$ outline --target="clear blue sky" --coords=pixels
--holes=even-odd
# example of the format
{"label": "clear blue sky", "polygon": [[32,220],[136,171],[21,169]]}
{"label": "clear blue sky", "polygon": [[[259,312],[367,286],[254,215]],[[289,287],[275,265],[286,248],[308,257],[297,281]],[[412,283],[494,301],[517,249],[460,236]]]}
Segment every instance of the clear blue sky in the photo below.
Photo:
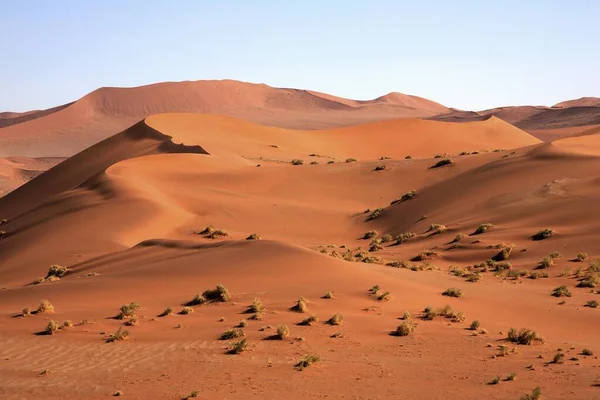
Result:
{"label": "clear blue sky", "polygon": [[263,83],[273,86],[311,89],[357,99],[373,98],[392,91],[419,95],[450,106],[466,109],[482,109],[503,105],[536,104],[550,105],[563,100],[600,94],[600,0],[510,0],[498,1],[474,0],[364,0],[271,0],[178,0],[75,0],[0,0],[0,111],[19,111],[46,108],[72,101],[101,86],[135,86],[157,82],[224,78]]}

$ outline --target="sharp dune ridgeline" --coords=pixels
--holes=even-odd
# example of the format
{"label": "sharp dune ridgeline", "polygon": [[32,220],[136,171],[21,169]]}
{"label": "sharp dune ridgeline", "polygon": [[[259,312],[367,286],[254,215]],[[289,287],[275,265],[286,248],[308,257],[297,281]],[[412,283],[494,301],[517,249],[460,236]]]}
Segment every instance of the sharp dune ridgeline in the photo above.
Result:
{"label": "sharp dune ridgeline", "polygon": [[491,399],[521,398],[538,386],[546,399],[592,399],[598,397],[598,331],[600,292],[600,220],[596,211],[600,196],[600,129],[579,118],[581,109],[598,107],[591,99],[540,107],[474,112],[454,110],[425,99],[394,93],[369,101],[350,100],[316,92],[229,81],[202,81],[160,84],[128,89],[102,88],[62,108],[18,114],[2,113],[1,143],[0,173],[13,182],[0,201],[0,340],[0,398],[100,399],[115,395],[149,399],[208,398],[256,399],[326,397],[330,398]]}

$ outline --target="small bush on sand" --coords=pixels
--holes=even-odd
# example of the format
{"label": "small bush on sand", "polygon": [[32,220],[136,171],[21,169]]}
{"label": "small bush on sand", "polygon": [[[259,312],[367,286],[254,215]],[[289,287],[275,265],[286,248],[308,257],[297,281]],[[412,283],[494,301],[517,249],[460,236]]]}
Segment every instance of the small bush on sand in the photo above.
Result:
{"label": "small bush on sand", "polygon": [[330,160],[326,163],[329,164],[334,164],[335,162],[336,161]]}
{"label": "small bush on sand", "polygon": [[129,336],[129,331],[120,327],[119,327],[117,331],[113,334],[111,334],[109,338],[108,337],[107,342],[112,342],[126,340]]}
{"label": "small bush on sand", "polygon": [[554,265],[554,258],[547,256],[548,257],[544,257],[540,262],[538,268],[539,268],[543,269],[548,268]]}
{"label": "small bush on sand", "polygon": [[237,328],[244,328],[246,327],[248,323],[247,320],[244,319],[240,321],[236,327]]}
{"label": "small bush on sand", "polygon": [[47,325],[45,331],[45,333],[51,335],[57,332],[60,328],[59,324],[55,321],[54,320],[50,320]]}
{"label": "small bush on sand", "polygon": [[432,320],[439,315],[439,311],[430,306],[428,306],[423,310],[422,317],[425,320]]}
{"label": "small bush on sand", "polygon": [[431,224],[427,232],[433,232],[430,234],[439,234],[445,231],[446,231],[447,228],[443,225],[439,224]]}
{"label": "small bush on sand", "polygon": [[544,229],[539,231],[531,237],[533,241],[534,240],[537,241],[546,239],[550,237],[554,234],[554,231],[551,229]]}
{"label": "small bush on sand", "polygon": [[246,240],[260,240],[261,238],[261,236],[259,234],[253,233],[247,237]]}
{"label": "small bush on sand", "polygon": [[403,314],[402,318],[400,319],[404,320],[408,320],[411,319],[411,315],[409,311],[405,311]]}
{"label": "small bush on sand", "polygon": [[420,253],[416,256],[411,259],[411,261],[422,261],[430,259],[438,255],[439,253],[435,251],[431,250],[427,250]]}
{"label": "small bush on sand", "polygon": [[193,313],[194,311],[194,309],[192,307],[186,306],[178,313],[182,315],[187,315]]}
{"label": "small bush on sand", "polygon": [[473,235],[477,235],[482,234],[488,231],[489,228],[493,227],[493,224],[489,223],[485,223],[478,226],[478,227],[473,233]]}
{"label": "small bush on sand", "polygon": [[396,328],[396,329],[392,334],[395,336],[407,336],[412,333],[415,329],[415,327],[416,327],[414,323],[408,320],[406,320]]}
{"label": "small bush on sand", "polygon": [[398,245],[403,243],[417,235],[415,233],[407,232],[400,234],[395,238],[396,240],[395,244]]}
{"label": "small bush on sand", "polygon": [[190,394],[182,398],[182,400],[189,400],[191,398],[198,398],[200,393],[196,390],[193,390]]}
{"label": "small bush on sand", "polygon": [[42,300],[37,310],[36,309],[36,313],[50,313],[54,312],[54,306],[47,300]]}
{"label": "small bush on sand", "polygon": [[577,254],[576,259],[581,262],[588,258],[588,254],[584,252],[581,252]]}
{"label": "small bush on sand", "polygon": [[244,338],[231,344],[227,349],[227,353],[230,354],[239,354],[243,352],[247,349],[247,342],[246,338]]}
{"label": "small bush on sand", "polygon": [[592,350],[588,348],[584,348],[581,353],[582,355],[587,356],[593,356],[593,354],[594,354]]}
{"label": "small bush on sand", "polygon": [[134,316],[136,311],[141,307],[138,303],[133,302],[131,303],[122,305],[120,308],[120,313],[117,315],[117,319],[121,319],[120,320]]}
{"label": "small bush on sand", "polygon": [[537,387],[532,390],[531,394],[527,394],[523,396],[522,396],[520,400],[539,400],[541,396],[542,392],[540,388],[541,387]]}
{"label": "small bush on sand", "polygon": [[315,165],[320,164],[316,161],[312,161],[311,160],[310,165]]}
{"label": "small bush on sand", "polygon": [[452,244],[457,243],[458,243],[464,238],[464,234],[460,233],[455,236],[455,237],[451,242]]}
{"label": "small bush on sand", "polygon": [[551,363],[556,364],[560,364],[564,363],[565,358],[565,354],[559,352],[555,354],[551,362]]}
{"label": "small bush on sand", "polygon": [[495,385],[499,383],[500,381],[500,377],[498,376],[496,376],[492,378],[488,384],[491,385]]}
{"label": "small bush on sand", "polygon": [[380,286],[379,285],[375,285],[369,289],[370,294],[375,295],[377,295],[378,294],[380,290]]}
{"label": "small bush on sand", "polygon": [[516,373],[513,372],[509,374],[505,379],[505,381],[514,381],[516,378]]}
{"label": "small bush on sand", "polygon": [[311,326],[315,323],[319,322],[319,320],[318,316],[314,315],[311,315],[300,322],[299,325],[310,326]]}
{"label": "small bush on sand", "polygon": [[455,297],[458,298],[463,297],[463,294],[461,290],[457,288],[447,288],[442,294],[442,295],[451,297]]}
{"label": "small bush on sand", "polygon": [[373,220],[379,218],[382,214],[384,210],[382,209],[384,208],[377,208],[367,217],[367,221]]}
{"label": "small bush on sand", "polygon": [[373,230],[374,231],[369,231],[364,234],[363,239],[370,239],[374,238],[378,236],[378,232]]}
{"label": "small bush on sand", "polygon": [[266,307],[261,299],[257,297],[255,297],[253,301],[248,308],[247,312],[250,313],[261,313],[265,311]]}
{"label": "small bush on sand", "polygon": [[497,262],[500,261],[504,261],[509,259],[511,255],[511,253],[515,250],[516,246],[515,245],[511,245],[505,247],[498,253],[493,257],[492,256],[492,260]]}
{"label": "small bush on sand", "polygon": [[393,201],[389,204],[392,205],[413,199],[416,195],[417,194],[416,190],[412,190],[405,193],[399,198],[392,200]]}
{"label": "small bush on sand", "polygon": [[433,169],[448,165],[453,164],[453,160],[448,158],[438,161],[437,163],[430,167],[430,169]]}
{"label": "small bush on sand", "polygon": [[221,340],[229,340],[237,338],[244,337],[245,333],[243,329],[235,328],[231,329],[229,329],[222,333],[220,337]]}
{"label": "small bush on sand", "polygon": [[226,237],[230,235],[225,231],[220,229],[217,229],[209,235],[207,237],[211,239],[217,239],[221,237]]}
{"label": "small bush on sand", "polygon": [[323,297],[322,295],[322,299],[331,299],[335,296],[334,295],[332,291],[327,292]]}
{"label": "small bush on sand", "polygon": [[216,228],[212,225],[208,225],[205,229],[199,232],[198,233],[198,234],[203,235],[210,235],[216,231]]}
{"label": "small bush on sand", "polygon": [[600,284],[600,277],[594,273],[590,273],[588,272],[580,281],[577,285],[577,287],[592,288],[594,288]]}
{"label": "small bush on sand", "polygon": [[511,328],[508,332],[507,336],[507,340],[511,342],[517,343],[523,345],[531,345],[533,341],[538,341],[543,342],[543,338],[540,337],[536,332],[529,329],[523,328],[519,331],[513,328]]}
{"label": "small bush on sand", "polygon": [[137,325],[138,321],[138,317],[135,315],[134,315],[123,325],[129,326],[133,326]]}
{"label": "small bush on sand", "polygon": [[597,308],[599,304],[598,301],[594,300],[589,300],[591,301],[587,301],[584,306],[586,307],[593,308]]}
{"label": "small bush on sand", "polygon": [[296,304],[291,307],[290,310],[297,312],[304,313],[308,311],[306,300],[302,297],[300,297],[296,303]]}
{"label": "small bush on sand", "polygon": [[60,278],[65,276],[69,271],[67,267],[59,265],[52,265],[49,269],[47,274],[46,279],[50,277],[56,277]]}
{"label": "small bush on sand", "polygon": [[320,357],[319,356],[315,354],[310,354],[312,355],[307,355],[302,358],[295,366],[296,369],[300,371],[320,361]]}
{"label": "small bush on sand", "polygon": [[303,160],[299,159],[293,159],[291,162],[292,165],[303,165]]}
{"label": "small bush on sand", "polygon": [[478,320],[474,320],[470,325],[469,329],[475,331],[479,330],[479,329],[481,325],[479,321]]}
{"label": "small bush on sand", "polygon": [[380,301],[384,301],[386,302],[390,300],[391,298],[391,293],[388,291],[385,292],[378,296],[377,300]]}
{"label": "small bush on sand", "polygon": [[553,259],[558,259],[562,258],[562,254],[560,252],[556,251],[555,251],[551,253],[547,256]]}
{"label": "small bush on sand", "polygon": [[373,243],[369,248],[368,252],[374,252],[383,250],[384,248],[381,244],[375,243]]}
{"label": "small bush on sand", "polygon": [[344,161],[347,163],[355,162],[358,161],[354,158],[348,158]]}
{"label": "small bush on sand", "polygon": [[384,165],[378,165],[380,166],[376,166],[374,170],[375,171],[381,171],[386,169],[386,166]]}
{"label": "small bush on sand", "polygon": [[392,235],[388,234],[386,234],[381,238],[381,242],[384,243],[388,243],[392,241],[393,239]]}
{"label": "small bush on sand", "polygon": [[571,297],[571,293],[569,289],[565,285],[557,287],[552,291],[551,295],[555,297]]}
{"label": "small bush on sand", "polygon": [[333,325],[342,325],[343,323],[344,318],[342,314],[340,313],[335,313],[327,322],[328,324]]}
{"label": "small bush on sand", "polygon": [[276,336],[278,339],[282,340],[290,336],[290,331],[287,325],[283,324],[282,324],[278,326]]}
{"label": "small bush on sand", "polygon": [[185,304],[187,306],[195,306],[203,304],[207,301],[205,297],[201,294],[197,294],[193,299]]}
{"label": "small bush on sand", "polygon": [[167,307],[162,313],[157,316],[162,317],[164,317],[172,314],[173,312],[172,308],[171,307]]}
{"label": "small bush on sand", "polygon": [[205,299],[209,301],[220,302],[226,302],[230,300],[230,294],[228,290],[222,284],[218,284],[215,289],[210,289],[203,291],[202,295]]}

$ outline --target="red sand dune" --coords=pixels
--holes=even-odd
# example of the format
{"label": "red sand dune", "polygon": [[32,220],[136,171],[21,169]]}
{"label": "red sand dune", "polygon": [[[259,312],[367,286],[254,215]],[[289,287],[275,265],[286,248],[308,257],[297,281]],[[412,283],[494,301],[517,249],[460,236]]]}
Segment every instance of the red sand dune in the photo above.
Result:
{"label": "red sand dune", "polygon": [[[547,144],[497,118],[461,124],[411,119],[401,119],[323,130],[306,131],[264,126],[231,117],[177,113],[152,116],[74,156],[0,199],[0,231],[0,332],[0,381],[0,398],[106,398],[121,389],[130,398],[181,399],[198,389],[200,398],[327,398],[494,399],[520,398],[540,386],[544,399],[597,399],[599,358],[580,354],[585,347],[597,353],[598,309],[582,306],[600,295],[577,285],[584,276],[596,277],[600,235],[595,210],[600,199],[600,147],[597,130]],[[256,296],[262,299],[267,307],[261,321],[248,320],[244,329],[249,348],[239,355],[225,355],[231,340],[219,340],[220,334],[252,315],[244,312]],[[195,306],[192,314],[176,315],[196,294],[221,283],[231,291],[231,301]],[[505,340],[510,327],[535,329],[545,342],[522,346]],[[387,241],[374,248],[362,236],[371,229],[394,236],[411,231],[416,235],[402,244]],[[463,321],[440,317],[426,321],[420,314],[426,306],[441,307],[447,304],[466,315]],[[500,243],[515,244],[507,271],[495,264],[468,269],[495,256]],[[122,303],[138,302],[137,323],[129,326],[113,318]],[[70,271],[58,281],[30,284],[46,274],[51,263],[69,266]],[[407,337],[390,336],[406,310],[417,328]],[[42,298],[53,302],[56,312],[17,317],[23,307],[35,308]],[[53,335],[37,335],[51,320],[87,323],[61,329]],[[215,240],[193,232],[210,224],[229,233]],[[293,367],[305,354],[319,354],[320,361],[301,372]],[[130,339],[106,344],[106,339],[120,327],[130,331]],[[267,340],[281,323],[289,326],[291,335],[283,340]],[[392,298],[381,302],[366,290],[378,283]],[[434,169],[433,154],[446,152],[454,163]],[[559,299],[549,295],[558,285],[567,285],[572,297]],[[307,299],[307,314],[288,310],[301,295]],[[451,265],[482,279],[472,283],[448,270]],[[530,237],[542,228],[554,229],[554,236],[536,242]],[[548,268],[539,270],[540,261],[554,251],[562,253]],[[430,261],[409,261],[424,250],[436,251]],[[335,312],[345,315],[341,327],[325,323]],[[463,298],[441,296],[450,286],[463,290]],[[312,326],[296,325],[312,313],[321,319]],[[515,372],[517,379],[489,386],[492,377],[505,378]],[[431,224],[444,224],[448,230],[435,235],[427,231]],[[469,236],[483,222],[494,224],[486,233]],[[479,320],[485,332],[467,330],[472,320]],[[414,188],[413,198],[389,204]],[[578,252],[588,252],[589,260],[573,262]],[[565,354],[565,362],[551,363],[557,351]],[[386,265],[389,261],[405,261],[405,268]],[[175,315],[157,317],[169,305]],[[369,221],[369,215],[380,206],[380,216]],[[243,240],[255,232],[265,240]],[[459,232],[467,235],[454,244],[450,243]],[[291,165],[291,159],[304,159],[304,165]],[[332,300],[320,297],[333,290]]]}

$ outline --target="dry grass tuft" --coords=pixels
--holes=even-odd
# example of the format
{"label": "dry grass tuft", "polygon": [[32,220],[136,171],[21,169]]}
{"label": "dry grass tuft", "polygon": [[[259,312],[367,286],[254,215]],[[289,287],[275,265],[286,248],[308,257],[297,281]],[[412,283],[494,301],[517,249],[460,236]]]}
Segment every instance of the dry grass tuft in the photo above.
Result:
{"label": "dry grass tuft", "polygon": [[312,355],[307,355],[302,358],[295,366],[297,370],[301,371],[310,366],[320,361],[320,357],[319,356],[315,354],[310,354]]}
{"label": "dry grass tuft", "polygon": [[342,325],[343,323],[344,318],[342,314],[340,313],[335,313],[327,322],[328,324],[333,325]]}
{"label": "dry grass tuft", "polygon": [[306,300],[302,297],[300,297],[294,306],[293,306],[289,309],[296,312],[304,313],[308,311],[308,306],[307,308]]}

